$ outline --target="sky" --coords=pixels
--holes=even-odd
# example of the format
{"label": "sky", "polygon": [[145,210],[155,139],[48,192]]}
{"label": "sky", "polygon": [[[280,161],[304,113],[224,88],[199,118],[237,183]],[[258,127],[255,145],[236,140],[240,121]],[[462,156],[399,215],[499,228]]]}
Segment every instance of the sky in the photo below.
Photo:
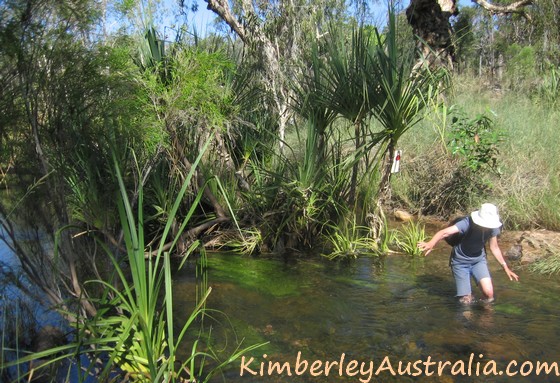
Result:
{"label": "sky", "polygon": [[[200,35],[205,35],[206,33],[214,28],[214,20],[216,19],[216,15],[212,11],[208,10],[206,2],[202,0],[195,0],[198,5],[198,9],[196,13],[189,12],[187,19],[190,26],[193,26]],[[387,6],[384,0],[374,2],[375,22],[384,22]],[[459,6],[467,6],[472,5],[472,0],[459,0]],[[173,3],[171,6],[177,7],[177,0],[167,0]],[[402,0],[405,7],[408,6],[409,0]],[[188,0],[184,2],[188,3]]]}
{"label": "sky", "polygon": [[[211,11],[207,9],[207,5],[205,1],[201,0],[196,0],[198,4],[198,11],[195,13],[190,13],[188,19],[196,28],[198,32],[203,33],[208,30],[213,28],[213,21],[217,16]],[[378,1],[374,8],[380,9],[374,13],[381,15],[385,13],[386,7],[383,1]]]}
{"label": "sky", "polygon": [[203,33],[207,30],[212,28],[213,21],[217,17],[213,12],[207,9],[207,4],[202,0],[197,0],[198,6],[198,11],[193,15],[191,14],[192,20],[188,18],[195,27],[197,31]]}

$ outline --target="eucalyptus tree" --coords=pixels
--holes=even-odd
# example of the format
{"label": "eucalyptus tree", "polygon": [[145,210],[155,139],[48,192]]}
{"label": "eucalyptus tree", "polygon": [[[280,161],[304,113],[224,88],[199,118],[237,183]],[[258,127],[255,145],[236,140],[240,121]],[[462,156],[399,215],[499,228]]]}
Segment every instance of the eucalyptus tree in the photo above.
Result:
{"label": "eucalyptus tree", "polygon": [[[454,24],[455,34],[454,46],[458,49],[456,58],[460,69],[467,68],[476,69],[477,76],[488,76],[493,82],[502,84],[502,80],[514,79],[510,84],[519,88],[524,84],[529,84],[536,81],[535,74],[540,70],[545,70],[556,65],[559,61],[557,52],[559,44],[558,35],[554,30],[543,26],[554,21],[553,3],[534,5],[530,10],[532,15],[530,21],[521,15],[515,13],[499,16],[492,15],[480,7],[463,7]],[[534,50],[534,59],[530,60],[531,70],[519,71],[519,51],[524,54]]]}
{"label": "eucalyptus tree", "polygon": [[317,39],[323,36],[326,23],[330,20],[342,21],[345,17],[345,4],[339,0],[260,2],[253,2],[246,0],[235,1],[231,3],[223,0],[205,0],[209,9],[216,13],[231,29],[243,43],[247,50],[250,58],[256,63],[255,67],[262,76],[262,83],[272,102],[273,107],[269,109],[277,119],[277,126],[280,150],[283,150],[287,127],[292,115],[289,104],[292,97],[290,83],[292,79],[301,77],[297,70],[302,60],[306,55],[306,50],[309,40]]}
{"label": "eucalyptus tree", "polygon": [[535,70],[545,70],[552,66],[557,66],[560,61],[560,33],[557,27],[560,16],[560,2],[557,0],[549,0],[547,1],[537,2],[530,8],[529,19],[518,14],[510,14],[496,19],[497,40],[504,52],[510,44],[516,44],[526,47],[530,46],[535,50],[536,56]]}
{"label": "eucalyptus tree", "polygon": [[[455,58],[455,47],[453,43],[453,36],[454,32],[449,19],[459,13],[458,0],[411,0],[406,10],[407,18],[414,31],[419,38],[418,47],[424,59],[435,65],[445,65],[451,69]],[[540,2],[536,0],[498,1],[476,0],[471,0],[491,15],[506,15],[517,14],[531,20],[531,7]]]}

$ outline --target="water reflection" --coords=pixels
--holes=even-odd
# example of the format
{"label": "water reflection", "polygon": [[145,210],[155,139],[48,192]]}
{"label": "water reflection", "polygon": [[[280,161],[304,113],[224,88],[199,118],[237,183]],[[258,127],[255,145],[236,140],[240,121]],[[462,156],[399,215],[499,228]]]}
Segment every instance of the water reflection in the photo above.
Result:
{"label": "water reflection", "polygon": [[[456,303],[454,285],[445,254],[434,254],[427,258],[413,259],[402,256],[389,256],[382,263],[370,258],[363,258],[345,265],[314,259],[289,263],[276,259],[262,259],[215,254],[209,256],[209,283],[213,289],[208,306],[224,313],[236,334],[226,326],[213,334],[219,339],[245,339],[244,344],[270,342],[250,355],[262,361],[262,354],[277,361],[294,361],[299,351],[308,360],[339,360],[342,353],[348,358],[380,364],[387,355],[394,363],[421,360],[472,362],[472,366],[482,368],[492,360],[502,370],[510,361],[557,362],[560,348],[556,340],[559,330],[557,297],[560,290],[558,281],[524,273],[520,283],[511,283],[497,266],[490,261],[494,279],[497,301],[491,306],[475,305],[465,307]],[[395,382],[419,381],[434,382],[558,382],[558,376],[471,376],[452,375],[449,369],[440,376],[393,376],[388,371],[370,381]],[[186,317],[192,304],[192,279],[187,269],[178,276],[175,287],[177,314]],[[240,364],[236,362],[226,374],[227,382],[274,382],[293,381],[294,377],[275,374],[268,376],[240,376]],[[301,375],[295,381],[331,382],[336,381],[359,381],[358,377]]]}

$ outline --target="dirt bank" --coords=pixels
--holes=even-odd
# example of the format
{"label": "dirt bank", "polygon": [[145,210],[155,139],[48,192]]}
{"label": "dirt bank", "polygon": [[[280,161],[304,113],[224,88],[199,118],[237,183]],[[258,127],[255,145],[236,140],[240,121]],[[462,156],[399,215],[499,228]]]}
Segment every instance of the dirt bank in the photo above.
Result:
{"label": "dirt bank", "polygon": [[560,256],[560,233],[546,230],[522,231],[506,231],[501,236],[500,241],[503,250],[507,255],[509,250],[516,244],[521,246],[522,256],[518,259],[511,259],[523,265],[528,265],[543,258],[555,255]]}

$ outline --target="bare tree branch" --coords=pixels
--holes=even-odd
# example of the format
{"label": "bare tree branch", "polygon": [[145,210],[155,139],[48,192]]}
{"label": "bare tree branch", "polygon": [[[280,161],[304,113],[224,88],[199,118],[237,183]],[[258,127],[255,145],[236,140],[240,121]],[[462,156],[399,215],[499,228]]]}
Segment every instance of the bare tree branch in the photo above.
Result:
{"label": "bare tree branch", "polygon": [[[190,242],[204,231],[222,223],[230,221],[230,217],[218,217],[210,221],[204,223],[187,231],[182,233],[180,238],[178,242],[178,247],[184,249],[188,247],[186,243]],[[157,255],[160,249],[157,249],[150,252],[145,252],[145,258],[148,259],[152,257]],[[173,240],[163,245],[161,251],[166,251],[170,249],[173,244]],[[182,257],[181,251],[178,252]]]}
{"label": "bare tree branch", "polygon": [[228,0],[205,0],[207,4],[207,9],[211,10],[222,18],[239,37],[244,43],[248,43],[248,37],[243,26],[235,16],[232,12],[229,6]]}
{"label": "bare tree branch", "polygon": [[480,6],[484,9],[494,14],[500,14],[502,15],[515,13],[519,14],[528,19],[530,19],[529,15],[525,12],[525,8],[530,5],[534,4],[534,0],[520,0],[510,4],[504,5],[497,5],[485,0],[471,0]]}

